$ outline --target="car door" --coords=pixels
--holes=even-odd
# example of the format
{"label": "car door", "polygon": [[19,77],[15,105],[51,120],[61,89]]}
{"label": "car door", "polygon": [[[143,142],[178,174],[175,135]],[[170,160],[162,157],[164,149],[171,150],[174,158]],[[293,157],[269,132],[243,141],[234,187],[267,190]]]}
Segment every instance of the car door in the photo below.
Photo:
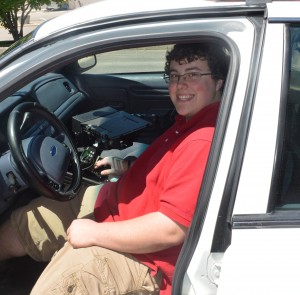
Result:
{"label": "car door", "polygon": [[[264,7],[255,11],[245,8],[239,12],[240,23],[238,31],[227,34],[233,44],[231,69],[228,74],[220,111],[212,146],[194,217],[187,240],[184,245],[176,267],[176,271],[173,281],[173,294],[216,294],[220,270],[219,267],[222,257],[221,253],[225,251],[230,242],[231,232],[227,219],[227,211],[231,209],[233,200],[231,198],[235,193],[235,186],[238,180],[240,167],[243,158],[244,148],[247,138],[247,132],[251,116],[251,112],[257,79],[256,73],[258,72],[261,53],[262,36],[264,35]],[[230,22],[225,26],[230,28]]]}
{"label": "car door", "polygon": [[[261,35],[262,39],[257,43],[253,42],[252,68],[249,68],[248,85],[237,133],[235,134],[228,128],[214,181],[201,234],[186,270],[181,294],[295,294],[299,293],[300,231],[299,147],[298,142],[299,135],[300,69],[300,19],[294,14],[298,4],[289,7],[290,16],[281,14],[288,9],[280,4],[271,3],[267,9],[268,20],[262,25]],[[225,154],[228,136],[235,137],[235,143],[227,175],[224,176],[224,163],[229,155]],[[236,97],[234,99],[230,118],[233,114]],[[243,96],[242,92],[234,94]]]}
{"label": "car door", "polygon": [[[277,185],[275,178],[275,171],[276,161],[281,161],[282,151],[282,132],[279,127],[284,126],[283,112],[284,108],[281,102],[281,95],[284,91],[285,76],[283,74],[287,69],[283,57],[288,61],[287,45],[284,41],[288,34],[283,24],[269,22],[267,26],[255,99],[245,152],[237,187],[233,212],[227,211],[227,221],[231,228],[231,240],[225,252],[221,267],[218,294],[290,294],[288,282],[293,275],[289,274],[286,270],[293,266],[289,263],[293,260],[297,261],[300,257],[295,251],[300,241],[297,237],[300,233],[297,229],[289,227],[276,211],[270,200],[273,187]],[[276,49],[272,50],[275,42],[277,44]]]}

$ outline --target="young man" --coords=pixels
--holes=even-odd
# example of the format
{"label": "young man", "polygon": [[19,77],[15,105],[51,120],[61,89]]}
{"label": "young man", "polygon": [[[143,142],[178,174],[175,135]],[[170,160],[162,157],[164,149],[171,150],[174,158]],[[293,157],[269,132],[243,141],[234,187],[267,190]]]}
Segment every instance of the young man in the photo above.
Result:
{"label": "young man", "polygon": [[[178,115],[175,124],[161,136],[125,171],[128,165],[124,162],[119,171],[124,172],[117,182],[109,182],[101,187],[90,187],[81,193],[82,197],[78,197],[67,203],[60,203],[41,197],[13,213],[10,220],[0,228],[0,260],[16,256],[28,255],[37,260],[44,261],[51,260],[32,291],[32,294],[105,294],[170,294],[175,264],[193,216],[212,140],[222,92],[228,66],[228,58],[223,48],[203,43],[176,45],[167,55],[165,70],[170,96]],[[107,164],[108,158],[96,163],[96,167]],[[93,218],[88,218],[93,210]]]}

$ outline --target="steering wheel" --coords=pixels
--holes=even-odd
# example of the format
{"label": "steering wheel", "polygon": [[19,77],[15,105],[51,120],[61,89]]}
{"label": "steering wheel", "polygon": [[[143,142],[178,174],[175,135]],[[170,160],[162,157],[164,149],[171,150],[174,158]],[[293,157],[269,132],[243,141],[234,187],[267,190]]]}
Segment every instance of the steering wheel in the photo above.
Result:
{"label": "steering wheel", "polygon": [[[76,148],[70,135],[64,124],[52,113],[38,103],[26,102],[16,106],[10,114],[7,127],[8,140],[11,152],[15,165],[27,181],[39,194],[52,199],[56,199],[60,201],[66,201],[75,197],[80,185],[81,179],[81,173],[80,162]],[[48,136],[43,133],[23,140],[21,138],[20,130],[24,119],[25,113],[31,113],[38,116],[49,123],[48,127],[54,128],[55,132]],[[73,177],[70,185],[64,185],[64,179],[70,166]]]}

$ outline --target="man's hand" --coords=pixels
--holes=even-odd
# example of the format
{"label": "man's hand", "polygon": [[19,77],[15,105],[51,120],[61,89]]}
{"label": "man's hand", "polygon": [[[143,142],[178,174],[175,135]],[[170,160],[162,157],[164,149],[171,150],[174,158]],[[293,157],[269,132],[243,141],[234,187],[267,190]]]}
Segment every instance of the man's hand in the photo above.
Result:
{"label": "man's hand", "polygon": [[94,168],[97,169],[101,167],[101,166],[105,166],[109,165],[111,167],[102,171],[101,170],[101,175],[112,175],[119,176],[123,174],[124,172],[128,170],[128,163],[127,161],[117,157],[113,157],[109,156],[110,157],[106,157],[96,162]]}
{"label": "man's hand", "polygon": [[67,241],[71,244],[73,248],[83,248],[95,245],[94,240],[95,236],[95,232],[97,229],[97,225],[98,223],[92,220],[88,219],[75,219],[71,224],[67,231]]}

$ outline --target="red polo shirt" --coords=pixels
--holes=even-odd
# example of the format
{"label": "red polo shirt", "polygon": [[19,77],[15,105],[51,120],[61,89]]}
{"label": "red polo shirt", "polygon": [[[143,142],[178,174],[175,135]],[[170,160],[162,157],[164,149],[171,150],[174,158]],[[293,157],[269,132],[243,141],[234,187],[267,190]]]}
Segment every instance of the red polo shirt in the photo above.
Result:
{"label": "red polo shirt", "polygon": [[[128,220],[152,212],[161,212],[173,220],[189,228],[193,216],[212,140],[219,107],[219,103],[214,103],[204,108],[187,122],[183,116],[177,116],[175,124],[151,144],[143,154],[138,158],[130,169],[116,183],[107,183],[100,191],[95,207],[95,217],[98,222]],[[177,246],[162,251],[146,254],[133,255],[156,272],[159,268],[163,273],[163,280],[161,288],[161,294],[171,294],[171,284],[175,266],[181,247]]]}

